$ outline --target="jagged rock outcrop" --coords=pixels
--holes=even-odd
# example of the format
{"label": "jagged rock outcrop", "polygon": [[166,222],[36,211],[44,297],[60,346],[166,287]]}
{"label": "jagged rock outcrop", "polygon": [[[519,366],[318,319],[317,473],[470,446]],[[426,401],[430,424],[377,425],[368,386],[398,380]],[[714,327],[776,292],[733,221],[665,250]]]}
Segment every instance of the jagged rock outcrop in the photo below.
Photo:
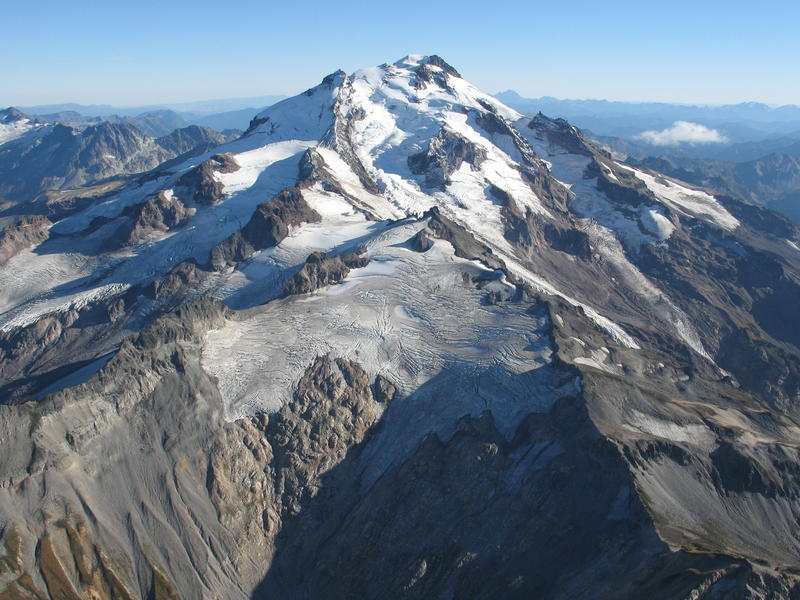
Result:
{"label": "jagged rock outcrop", "polygon": [[314,148],[310,148],[304,152],[299,164],[299,175],[300,187],[307,187],[319,183],[324,190],[349,198],[350,196],[344,188],[318,151]]}
{"label": "jagged rock outcrop", "polygon": [[369,258],[358,252],[354,252],[331,256],[321,252],[313,252],[307,259],[299,271],[286,281],[283,290],[285,296],[310,293],[322,287],[340,282],[345,279],[351,269],[365,267],[369,262]]}
{"label": "jagged rock outcrop", "polygon": [[187,208],[179,198],[173,196],[171,192],[163,190],[140,204],[132,206],[123,211],[123,216],[127,218],[127,222],[120,227],[116,239],[124,245],[135,245],[142,242],[154,234],[167,232],[185,223],[194,212]]}
{"label": "jagged rock outcrop", "polygon": [[458,71],[437,55],[432,55],[422,59],[414,70],[416,77],[415,85],[417,89],[421,89],[428,85],[435,85],[444,88],[449,88],[447,76],[462,78]]}
{"label": "jagged rock outcrop", "polygon": [[431,240],[425,228],[418,231],[409,241],[410,247],[417,252],[425,252],[431,248]]}
{"label": "jagged rock outcrop", "polygon": [[276,245],[288,235],[291,229],[303,223],[314,223],[320,220],[319,214],[311,208],[303,198],[301,190],[296,187],[290,187],[283,190],[267,202],[260,204],[244,227],[212,249],[210,262],[213,269],[221,270],[247,259],[259,250]]}
{"label": "jagged rock outcrop", "polygon": [[0,404],[22,402],[55,385],[61,379],[87,368],[86,379],[91,375],[93,366],[100,367],[101,357],[113,349],[131,318],[137,295],[135,290],[130,290],[92,304],[60,312],[46,313],[31,323],[0,332]]}
{"label": "jagged rock outcrop", "polygon": [[457,256],[464,258],[477,260],[494,269],[503,269],[505,266],[502,260],[496,257],[492,249],[478,241],[460,225],[443,215],[439,209],[434,206],[423,216],[428,217],[428,228],[436,237],[446,240],[451,243]]}
{"label": "jagged rock outcrop", "polygon": [[184,194],[187,200],[202,205],[213,205],[221,201],[224,187],[214,176],[214,172],[227,173],[235,172],[239,167],[232,155],[220,154],[210,158],[183,175],[177,180],[176,185],[179,194]]}
{"label": "jagged rock outcrop", "polygon": [[427,150],[409,157],[408,162],[409,167],[414,174],[425,175],[425,184],[430,187],[436,187],[444,190],[451,181],[450,176],[460,168],[465,162],[477,170],[486,158],[486,151],[449,128],[444,126],[430,142]]}
{"label": "jagged rock outcrop", "polygon": [[[323,356],[315,360],[298,383],[294,399],[275,415],[264,414],[227,424],[222,421],[213,385],[197,362],[202,331],[218,325],[229,314],[218,304],[204,298],[166,316],[123,344],[118,353],[86,384],[58,393],[37,406],[0,407],[0,425],[4,432],[2,505],[10,509],[9,497],[28,497],[48,513],[41,526],[33,529],[19,520],[2,531],[6,552],[0,563],[0,597],[19,598],[59,597],[70,598],[203,598],[206,592],[227,596],[238,586],[232,581],[250,577],[254,586],[262,568],[252,555],[269,556],[282,519],[296,512],[318,492],[318,480],[367,437],[394,396],[394,387],[384,377],[373,381],[355,362]],[[75,455],[104,457],[118,466],[111,471],[96,467],[92,478],[65,486],[52,480],[59,496],[39,496],[40,478],[64,472]],[[112,498],[128,506],[128,526],[96,521],[97,512]],[[32,435],[22,432],[7,436],[10,413],[31,413]],[[136,475],[143,469],[169,480],[168,489],[154,493],[150,483]],[[79,415],[86,410],[95,411],[98,419],[91,431],[82,429]],[[194,541],[188,552],[180,552],[180,536],[189,534]],[[115,449],[132,442],[138,449],[122,458]],[[126,538],[129,552],[119,553],[118,543]],[[110,392],[116,400],[110,404],[104,399]]]}
{"label": "jagged rock outcrop", "polygon": [[356,122],[363,120],[367,115],[363,109],[348,106],[348,99],[353,93],[351,80],[340,71],[323,80],[322,85],[334,85],[339,81],[340,91],[332,107],[332,124],[321,140],[321,145],[335,150],[357,177],[365,190],[377,195],[381,191],[374,180],[367,171],[358,155],[353,139],[353,132]]}
{"label": "jagged rock outcrop", "polygon": [[171,269],[167,274],[151,283],[145,290],[145,294],[155,299],[172,298],[179,300],[189,295],[197,284],[203,279],[204,273],[200,265],[193,258],[180,263]]}

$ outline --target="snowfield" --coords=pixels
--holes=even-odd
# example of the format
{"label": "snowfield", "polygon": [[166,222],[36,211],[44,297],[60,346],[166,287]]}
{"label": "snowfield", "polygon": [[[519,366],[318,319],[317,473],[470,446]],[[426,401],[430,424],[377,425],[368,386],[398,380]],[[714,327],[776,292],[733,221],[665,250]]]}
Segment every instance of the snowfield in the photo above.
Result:
{"label": "snowfield", "polygon": [[254,185],[266,168],[281,160],[287,159],[318,143],[315,141],[290,140],[266,145],[262,147],[240,153],[234,154],[234,158],[239,166],[239,169],[230,173],[215,172],[215,178],[224,185],[224,193],[228,195],[248,189]]}
{"label": "snowfield", "polygon": [[[293,385],[314,357],[324,354],[356,360],[372,375],[382,374],[400,385],[403,393],[410,394],[444,369],[460,368],[479,372],[500,366],[509,372],[522,373],[548,364],[552,350],[539,320],[526,313],[520,305],[486,306],[481,300],[486,294],[463,280],[466,276],[497,278],[497,274],[474,262],[455,257],[449,243],[437,240],[426,253],[416,253],[404,244],[423,224],[411,223],[383,229],[365,243],[371,262],[366,268],[353,270],[343,283],[307,295],[276,300],[259,309],[256,315],[208,333],[203,358],[204,368],[216,378],[226,403],[227,417],[233,419],[262,410],[274,411],[290,398]],[[487,287],[508,288],[508,284],[496,279]]]}
{"label": "snowfield", "polygon": [[36,128],[38,125],[27,118],[7,123],[0,123],[0,145],[7,143],[20,137],[26,133]]}

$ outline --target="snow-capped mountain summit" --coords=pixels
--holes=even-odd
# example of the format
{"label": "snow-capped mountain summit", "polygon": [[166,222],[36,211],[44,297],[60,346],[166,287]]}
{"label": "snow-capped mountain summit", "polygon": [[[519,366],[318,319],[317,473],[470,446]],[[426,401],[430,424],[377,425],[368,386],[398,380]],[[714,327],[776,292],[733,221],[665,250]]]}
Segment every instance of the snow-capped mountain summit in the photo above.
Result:
{"label": "snow-capped mountain summit", "polygon": [[35,120],[13,107],[0,110],[0,144],[18,138],[26,132],[35,127]]}
{"label": "snow-capped mountain summit", "polygon": [[394,63],[325,77],[319,85],[260,112],[242,137],[196,157],[168,162],[122,187],[88,198],[75,191],[30,213],[3,215],[0,323],[0,429],[0,529],[10,553],[0,586],[122,597],[303,597],[486,597],[694,597],[703,590],[721,594],[745,587],[787,598],[797,582],[799,473],[800,329],[792,324],[800,296],[800,235],[785,219],[735,198],[722,198],[661,174],[620,162],[563,120],[523,116],[471,85],[439,56],[410,55]]}

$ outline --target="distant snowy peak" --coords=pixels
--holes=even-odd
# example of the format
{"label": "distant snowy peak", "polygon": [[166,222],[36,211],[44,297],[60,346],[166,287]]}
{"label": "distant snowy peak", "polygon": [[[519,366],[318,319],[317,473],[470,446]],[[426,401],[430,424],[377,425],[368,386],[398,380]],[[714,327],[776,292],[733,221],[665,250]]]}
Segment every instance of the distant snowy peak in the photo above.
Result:
{"label": "distant snowy peak", "polygon": [[32,121],[31,117],[13,107],[10,107],[6,109],[0,110],[0,124],[9,124],[21,121]]}
{"label": "distant snowy peak", "polygon": [[457,70],[437,55],[409,54],[394,63],[395,66],[413,68],[417,68],[423,65],[433,66],[442,70],[454,76],[461,77]]}
{"label": "distant snowy peak", "polygon": [[36,121],[27,115],[12,107],[0,111],[0,145],[19,137],[37,126]]}

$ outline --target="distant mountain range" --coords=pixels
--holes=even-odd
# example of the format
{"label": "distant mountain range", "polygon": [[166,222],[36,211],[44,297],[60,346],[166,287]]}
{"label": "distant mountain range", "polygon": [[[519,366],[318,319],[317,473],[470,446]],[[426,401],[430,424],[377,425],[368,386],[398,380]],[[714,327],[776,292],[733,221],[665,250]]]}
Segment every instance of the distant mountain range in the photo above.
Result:
{"label": "distant mountain range", "polygon": [[[141,124],[149,122],[142,118],[81,122],[80,126],[58,121],[45,122],[37,120],[15,109],[0,110],[0,138],[5,140],[0,145],[0,206],[9,211],[17,202],[33,200],[46,191],[93,184],[112,177],[144,172],[180,155],[187,158],[227,141],[231,138],[209,128],[192,125],[173,129],[165,135],[156,136],[145,133]],[[156,129],[163,116],[154,116],[152,129]]]}
{"label": "distant mountain range", "polygon": [[56,121],[73,125],[103,120],[131,123],[148,135],[154,136],[165,135],[178,128],[190,125],[199,125],[222,131],[230,129],[246,130],[253,116],[265,108],[285,98],[279,94],[253,97],[123,107],[107,105],[89,105],[69,103],[16,107],[24,113],[48,121]]}
{"label": "distant mountain range", "polygon": [[198,115],[206,115],[243,109],[253,106],[267,106],[275,103],[287,97],[282,95],[266,95],[262,96],[195,101],[180,103],[164,103],[126,107],[103,104],[91,104],[67,103],[18,107],[23,111],[29,114],[38,114],[69,111],[73,111],[82,114],[104,116],[115,114],[119,115],[134,116],[142,113],[163,110],[170,110],[180,113],[188,113]]}
{"label": "distant mountain range", "polygon": [[553,97],[525,98],[510,89],[494,96],[513,108],[526,114],[541,112],[551,117],[564,118],[579,127],[599,136],[634,137],[645,131],[660,130],[670,127],[677,121],[691,122],[718,129],[731,141],[749,141],[771,137],[795,137],[800,139],[800,106],[790,105],[775,107],[755,102],[726,105],[694,105],[669,103],[558,99]]}
{"label": "distant mountain range", "polygon": [[612,150],[634,158],[643,158],[649,156],[670,156],[691,159],[720,160],[734,162],[746,162],[759,159],[776,152],[793,156],[800,156],[800,137],[775,137],[766,139],[738,142],[731,142],[716,144],[678,144],[670,146],[660,146],[649,144],[639,139],[595,135],[594,138]]}

